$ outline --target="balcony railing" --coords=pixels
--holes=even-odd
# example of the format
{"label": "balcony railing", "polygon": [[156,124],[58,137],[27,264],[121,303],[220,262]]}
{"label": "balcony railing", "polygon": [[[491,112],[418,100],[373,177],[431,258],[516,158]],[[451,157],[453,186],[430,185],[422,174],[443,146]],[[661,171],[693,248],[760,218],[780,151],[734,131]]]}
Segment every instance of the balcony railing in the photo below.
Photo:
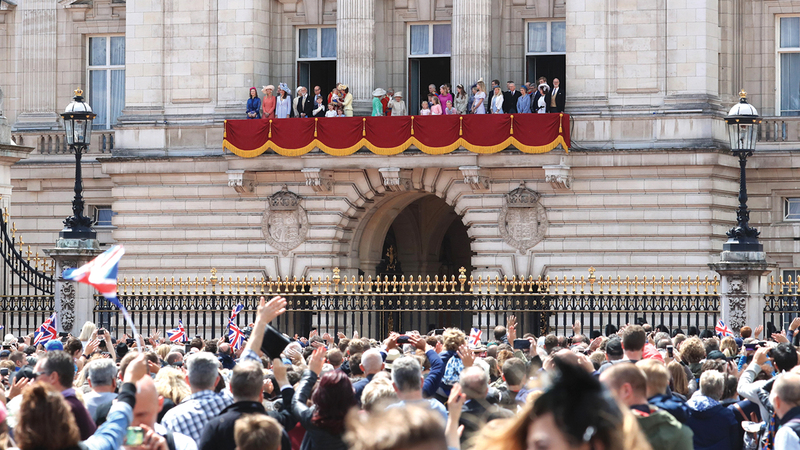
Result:
{"label": "balcony railing", "polygon": [[[73,154],[66,143],[64,133],[60,131],[58,132],[35,132],[13,133],[12,138],[17,145],[23,146],[34,147],[32,154],[50,155],[63,154]],[[110,154],[114,147],[114,132],[111,130],[95,130],[92,132],[91,143],[86,152],[92,154]]]}

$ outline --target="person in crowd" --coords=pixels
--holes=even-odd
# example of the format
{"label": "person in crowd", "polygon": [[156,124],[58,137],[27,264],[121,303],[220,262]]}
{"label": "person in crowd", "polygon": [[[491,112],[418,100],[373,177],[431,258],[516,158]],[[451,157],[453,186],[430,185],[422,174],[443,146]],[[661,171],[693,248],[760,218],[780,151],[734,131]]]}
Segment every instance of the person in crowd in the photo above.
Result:
{"label": "person in crowd", "polygon": [[298,109],[299,115],[295,117],[308,118],[313,117],[313,113],[315,105],[313,97],[308,93],[308,89],[305,87],[301,87],[302,92],[298,93]]}
{"label": "person in crowd", "polygon": [[275,87],[272,84],[265,86],[262,89],[264,96],[262,100],[262,118],[267,119],[272,119],[276,117],[276,110],[277,100],[274,94]]}
{"label": "person in crowd", "polygon": [[[107,421],[102,425],[87,439],[81,439],[81,434],[70,405],[53,384],[45,380],[38,381],[24,390],[20,407],[18,422],[14,428],[14,439],[19,450],[39,450],[43,449],[64,450],[84,449],[91,450],[115,450],[121,448],[133,415],[133,409],[136,403],[136,383],[148,373],[147,365],[144,354],[133,361],[123,380],[117,400],[109,412]],[[145,429],[145,444],[152,449],[167,449],[165,440],[150,429]]]}
{"label": "person in crowd", "polygon": [[[532,111],[536,113],[538,108],[540,97],[544,95],[543,92],[549,91],[549,86],[546,77],[538,77],[537,83],[533,84],[532,90],[533,94],[532,103]],[[611,335],[608,332],[607,335]]]}
{"label": "person in crowd", "polygon": [[[679,450],[692,448],[693,442],[693,434],[690,428],[681,424],[678,420],[669,413],[648,403],[647,394],[647,378],[644,372],[634,364],[629,362],[622,364],[615,365],[601,374],[600,381],[607,387],[621,403],[628,407],[637,419],[641,429],[654,450]],[[652,362],[663,366],[661,362],[650,360],[641,362]]]}
{"label": "person in crowd", "polygon": [[381,102],[383,109],[383,116],[391,116],[391,110],[390,103],[392,100],[394,95],[394,91],[390,88],[387,93],[381,98]]}
{"label": "person in crowd", "polygon": [[374,117],[383,116],[383,104],[381,101],[382,97],[384,97],[386,93],[382,88],[377,88],[373,91],[372,110],[372,116]]}
{"label": "person in crowd", "polygon": [[441,104],[438,96],[435,95],[431,97],[432,102],[431,107],[431,115],[442,115],[443,113],[442,106]]}
{"label": "person in crowd", "polygon": [[303,86],[298,86],[295,90],[296,96],[292,100],[292,111],[289,117],[295,117],[299,118],[302,110],[298,109],[298,102],[303,92]]}
{"label": "person in crowd", "polygon": [[100,358],[92,361],[87,364],[88,378],[87,376],[88,383],[92,390],[83,395],[83,401],[91,417],[95,421],[95,413],[98,406],[111,401],[116,398],[117,378],[117,367],[113,360],[108,358]]}
{"label": "person in crowd", "polygon": [[427,101],[423,101],[421,104],[421,108],[419,114],[419,115],[424,116],[431,115],[431,110],[429,109],[429,105]]}
{"label": "person in crowd", "polygon": [[[90,321],[86,321],[82,327],[80,333],[78,337],[84,347],[92,340],[96,338],[98,328],[95,323]],[[12,340],[10,340],[4,339],[4,344],[8,345],[12,344],[16,340],[12,334],[11,336]]]}
{"label": "person in crowd", "polygon": [[564,112],[565,106],[565,91],[560,86],[560,80],[557,78],[553,78],[553,87],[552,91],[547,94],[547,100],[546,100],[548,107],[546,112],[553,113],[560,113]]}
{"label": "person in crowd", "polygon": [[532,108],[535,113],[543,114],[547,112],[547,89],[545,89],[545,85],[539,85],[537,94],[539,94],[535,96],[535,102]]}
{"label": "person in crowd", "polygon": [[398,402],[389,407],[393,408],[406,405],[414,405],[424,407],[439,412],[443,420],[443,422],[447,420],[447,411],[443,404],[434,398],[426,399],[423,396],[423,389],[424,380],[422,376],[422,370],[418,360],[410,356],[403,356],[392,362],[392,382],[398,398]]}
{"label": "person in crowd", "polygon": [[446,104],[446,108],[445,110],[446,114],[451,115],[459,115],[460,113],[453,105],[453,101],[448,100]]}
{"label": "person in crowd", "polygon": [[509,114],[513,114],[517,112],[517,105],[518,101],[521,96],[521,92],[516,89],[516,84],[512,81],[507,81],[507,91],[503,92],[503,112]]}
{"label": "person in crowd", "polygon": [[75,373],[74,359],[64,351],[52,351],[38,361],[34,370],[37,381],[47,383],[63,395],[64,399],[69,406],[73,417],[80,433],[80,440],[87,440],[96,430],[96,426],[89,413],[81,401],[77,398],[73,384]]}
{"label": "person in crowd", "polygon": [[276,101],[276,105],[275,114],[276,118],[288,118],[292,116],[292,102],[291,91],[286,83],[279,83],[278,94]]}
{"label": "person in crowd", "polygon": [[[643,352],[647,339],[646,334],[641,326],[637,325],[629,325],[623,329],[621,343],[623,351],[623,357],[616,360],[610,360],[599,369],[597,373],[601,373],[616,364],[630,361],[635,363],[643,358]],[[606,344],[607,350],[609,344]]]}
{"label": "person in crowd", "polygon": [[234,434],[235,448],[238,450],[277,450],[281,448],[281,437],[284,432],[278,422],[271,417],[265,415],[255,414],[245,415],[234,423]]}
{"label": "person in crowd", "polygon": [[326,117],[326,110],[323,97],[318,95],[315,99],[316,105],[312,112],[313,117]]}
{"label": "person in crowd", "polygon": [[796,348],[788,343],[782,343],[774,347],[762,347],[757,349],[751,362],[741,374],[737,390],[740,396],[758,405],[760,417],[766,422],[774,421],[773,413],[774,413],[773,405],[769,403],[769,385],[774,387],[775,377],[772,370],[779,374],[790,371],[798,364],[798,357]]}
{"label": "person in crowd", "polygon": [[230,343],[223,342],[219,344],[217,351],[217,356],[221,366],[224,369],[233,369],[236,363],[235,362],[233,353]]}
{"label": "person in crowd", "polygon": [[739,444],[739,434],[738,429],[739,425],[732,411],[720,403],[725,387],[725,375],[715,370],[706,370],[700,377],[699,389],[687,403],[690,410],[690,416],[687,423],[694,433],[693,441],[695,450],[728,450]]}
{"label": "person in crowd", "polygon": [[774,442],[774,448],[784,450],[800,450],[800,374],[795,372],[791,373],[783,373],[777,377],[772,387],[770,394],[770,402],[773,406],[776,415],[779,420],[780,427],[775,435]]}
{"label": "person in crowd", "polygon": [[504,113],[504,100],[500,86],[494,86],[494,94],[491,100],[491,114],[500,114]]}
{"label": "person in crowd", "polygon": [[328,105],[328,109],[325,113],[325,117],[337,117],[337,112],[335,103],[329,103]]}
{"label": "person in crowd", "polygon": [[380,350],[376,349],[370,349],[362,354],[359,368],[360,367],[364,374],[365,378],[356,382],[353,386],[357,402],[361,405],[361,396],[366,386],[372,381],[376,374],[381,372],[386,368]]}
{"label": "person in crowd", "polygon": [[499,80],[496,79],[491,81],[491,85],[487,93],[488,95],[487,102],[489,106],[489,113],[493,113],[491,108],[493,104],[494,100],[494,96],[496,95],[495,87],[499,87]]}
{"label": "person in crowd", "polygon": [[458,112],[458,114],[466,114],[468,110],[468,96],[462,84],[458,84],[456,87],[456,92],[455,96],[453,100],[453,105]]}
{"label": "person in crowd", "polygon": [[474,100],[471,110],[472,114],[486,114],[486,107],[485,103],[486,99],[485,84],[481,79],[477,84],[475,91]]}
{"label": "person in crowd", "polygon": [[136,384],[136,402],[133,412],[133,418],[132,425],[151,429],[157,434],[164,437],[170,450],[197,450],[198,446],[190,437],[180,433],[170,431],[157,421],[158,416],[163,407],[164,397],[159,395],[155,383],[152,378],[145,376],[140,379]]}
{"label": "person in crowd", "polygon": [[531,113],[531,97],[528,92],[526,87],[524,85],[520,87],[519,91],[520,95],[516,106],[516,112],[521,113]]}
{"label": "person in crowd", "polygon": [[[443,84],[439,89],[439,94],[436,95],[440,105],[444,108],[449,100],[452,104],[453,98],[452,94],[449,91],[448,86]],[[442,114],[451,114],[445,110]]]}
{"label": "person in crowd", "polygon": [[459,384],[467,399],[462,409],[460,424],[464,426],[461,442],[467,446],[471,446],[473,438],[491,420],[514,418],[512,411],[488,403],[487,398],[489,391],[489,376],[482,367],[472,366],[465,369],[460,375]]}
{"label": "person in crowd", "polygon": [[359,400],[363,411],[370,413],[384,409],[387,405],[398,402],[396,392],[390,379],[387,376],[383,375],[373,380],[366,385]]}
{"label": "person in crowd", "polygon": [[[301,450],[343,450],[347,448],[343,440],[344,426],[344,419],[350,409],[356,406],[356,399],[350,382],[345,373],[341,371],[331,371],[325,374],[319,381],[319,385],[312,397],[311,392],[321,373],[325,359],[325,347],[320,347],[313,351],[306,369],[290,404],[292,412],[297,418],[306,431],[301,446]],[[306,403],[310,398],[314,404],[309,407]]]}
{"label": "person in crowd", "polygon": [[251,87],[249,93],[249,97],[246,104],[246,114],[248,119],[261,119],[261,100],[258,96],[257,91],[255,87]]}
{"label": "person in crowd", "polygon": [[[377,411],[368,415],[352,413],[347,417],[347,432],[344,438],[350,446],[350,450],[442,450],[459,448],[457,429],[457,422],[448,422],[447,426],[437,417],[438,413],[418,407],[409,407]],[[461,406],[454,402],[453,407]]]}
{"label": "person in crowd", "polygon": [[346,85],[342,84],[338,86],[342,93],[342,108],[345,117],[353,117],[353,96],[350,92],[349,87]]}
{"label": "person in crowd", "polygon": [[[635,363],[645,374],[647,379],[646,393],[649,404],[664,410],[671,414],[681,423],[687,423],[689,416],[689,410],[685,400],[673,394],[669,391],[670,373],[664,364],[654,359],[647,359]],[[683,380],[685,385],[685,373],[681,369],[680,374],[684,376]]]}

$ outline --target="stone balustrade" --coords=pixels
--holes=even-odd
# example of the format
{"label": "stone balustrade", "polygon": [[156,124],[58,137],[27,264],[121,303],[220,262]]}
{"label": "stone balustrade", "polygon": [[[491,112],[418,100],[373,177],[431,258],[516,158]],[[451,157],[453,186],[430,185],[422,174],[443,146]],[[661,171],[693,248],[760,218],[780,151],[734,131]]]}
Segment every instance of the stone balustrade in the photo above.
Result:
{"label": "stone balustrade", "polygon": [[[31,155],[40,154],[44,155],[55,154],[70,154],[72,153],[67,145],[63,132],[28,132],[16,133],[12,132],[12,139],[18,145],[32,147],[36,148]],[[91,143],[87,150],[88,154],[110,154],[114,148],[114,132],[110,130],[96,130],[92,132]]]}

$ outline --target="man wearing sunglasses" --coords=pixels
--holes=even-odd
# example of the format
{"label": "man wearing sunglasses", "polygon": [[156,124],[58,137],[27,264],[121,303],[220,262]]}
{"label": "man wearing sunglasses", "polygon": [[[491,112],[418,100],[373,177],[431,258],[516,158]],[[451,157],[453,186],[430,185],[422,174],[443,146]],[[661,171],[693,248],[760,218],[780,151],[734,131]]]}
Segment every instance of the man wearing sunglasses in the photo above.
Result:
{"label": "man wearing sunglasses", "polygon": [[80,432],[81,440],[87,440],[96,430],[96,426],[84,405],[75,395],[75,390],[72,388],[75,374],[74,362],[71,356],[63,351],[51,351],[38,361],[34,369],[35,381],[48,383],[53,386],[56,390],[60,391],[69,405]]}

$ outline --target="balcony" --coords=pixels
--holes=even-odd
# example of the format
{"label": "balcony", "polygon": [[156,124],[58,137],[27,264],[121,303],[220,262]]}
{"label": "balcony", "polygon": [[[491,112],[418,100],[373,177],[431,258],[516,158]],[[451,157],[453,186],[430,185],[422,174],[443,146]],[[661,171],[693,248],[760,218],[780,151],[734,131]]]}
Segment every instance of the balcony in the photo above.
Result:
{"label": "balcony", "polygon": [[495,153],[508,148],[514,148],[524,153],[546,153],[560,146],[567,152],[570,145],[570,115],[561,113],[546,114],[509,114],[473,115],[319,118],[229,120],[225,122],[223,148],[239,156],[247,158],[255,157],[269,151],[285,156],[300,156],[313,151],[319,151],[335,156],[347,156],[363,149],[379,155],[395,155],[411,149],[434,155],[447,154],[459,148],[482,154]]}
{"label": "balcony", "polygon": [[[34,147],[34,151],[30,155],[61,155],[74,154],[70,150],[65,141],[64,131],[58,131],[56,132],[34,132],[12,133],[12,138],[17,145],[23,146]],[[93,130],[91,140],[91,144],[87,149],[86,154],[111,154],[114,147],[114,130]]]}

